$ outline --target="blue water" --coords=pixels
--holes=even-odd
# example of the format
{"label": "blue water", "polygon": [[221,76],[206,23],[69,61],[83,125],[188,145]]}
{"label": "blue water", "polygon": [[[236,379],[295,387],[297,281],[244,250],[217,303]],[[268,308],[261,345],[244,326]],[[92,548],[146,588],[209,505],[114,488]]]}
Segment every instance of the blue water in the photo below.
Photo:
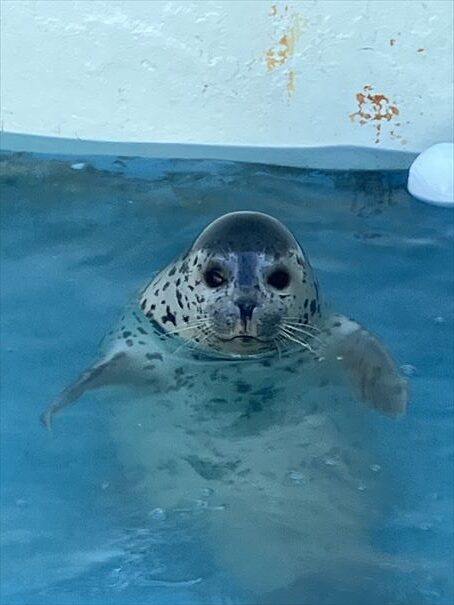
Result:
{"label": "blue water", "polygon": [[[454,602],[452,562],[454,487],[454,402],[453,213],[412,201],[405,192],[405,173],[331,173],[227,163],[101,158],[54,158],[4,154],[2,158],[1,222],[2,278],[1,298],[2,376],[1,405],[1,603],[5,605],[141,605],[243,603],[243,596],[226,571],[215,567],[201,535],[190,518],[164,522],[133,498],[134,476],[125,476],[108,430],[105,408],[81,403],[69,413],[51,436],[38,423],[39,412],[95,357],[98,343],[132,293],[186,246],[206,223],[226,211],[255,208],[272,214],[290,226],[312,259],[326,296],[336,309],[357,318],[385,341],[411,380],[412,397],[408,415],[399,422],[376,416],[381,460],[395,481],[392,502],[372,538],[381,550],[419,564],[390,570],[385,577],[363,578],[370,595],[387,585],[387,602],[402,605],[449,605]],[[322,585],[312,587],[311,605],[347,605],[364,602],[364,595],[343,595]]]}

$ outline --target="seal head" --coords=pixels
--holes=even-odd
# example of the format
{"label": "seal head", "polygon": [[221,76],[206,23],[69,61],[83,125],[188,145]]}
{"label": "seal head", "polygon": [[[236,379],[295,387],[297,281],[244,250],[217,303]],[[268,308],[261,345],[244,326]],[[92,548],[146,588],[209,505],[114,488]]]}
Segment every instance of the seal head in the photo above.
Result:
{"label": "seal head", "polygon": [[[183,338],[192,340],[205,350],[234,356],[247,357],[283,349],[299,344],[308,343],[321,316],[319,288],[307,257],[290,231],[275,218],[258,212],[234,212],[221,217],[209,225],[195,241],[187,254],[165,270],[143,293],[141,304],[147,315],[151,312],[154,320],[162,330],[169,332],[169,323],[173,324],[170,330]],[[160,285],[164,281],[165,294],[162,298]],[[163,314],[164,308],[171,311]]]}

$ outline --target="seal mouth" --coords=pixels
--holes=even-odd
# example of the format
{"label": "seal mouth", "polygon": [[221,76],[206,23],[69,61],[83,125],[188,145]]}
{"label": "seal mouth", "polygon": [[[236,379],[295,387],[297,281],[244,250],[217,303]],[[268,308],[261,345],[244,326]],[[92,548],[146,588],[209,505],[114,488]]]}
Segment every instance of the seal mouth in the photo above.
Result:
{"label": "seal mouth", "polygon": [[239,336],[235,336],[230,340],[233,341],[238,341],[245,345],[251,345],[255,342],[260,342],[260,339],[257,338],[253,336],[247,335],[237,335]]}
{"label": "seal mouth", "polygon": [[214,348],[216,354],[223,354],[236,360],[241,359],[245,360],[259,358],[274,352],[275,348],[272,339],[267,339],[243,333],[229,337],[216,335],[217,344]]}
{"label": "seal mouth", "polygon": [[227,342],[239,342],[246,345],[256,343],[268,343],[269,341],[258,337],[246,334],[241,334],[228,338],[218,337],[220,341]]}

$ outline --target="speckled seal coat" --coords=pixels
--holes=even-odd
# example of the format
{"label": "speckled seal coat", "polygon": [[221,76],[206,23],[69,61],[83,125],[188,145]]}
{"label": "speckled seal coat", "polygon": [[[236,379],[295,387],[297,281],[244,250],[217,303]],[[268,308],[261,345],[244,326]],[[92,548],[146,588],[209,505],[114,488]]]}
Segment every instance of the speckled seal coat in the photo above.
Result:
{"label": "speckled seal coat", "polygon": [[247,589],[261,595],[292,585],[302,577],[329,569],[334,573],[348,557],[364,559],[371,555],[366,534],[377,503],[379,485],[369,444],[373,417],[366,406],[391,415],[404,414],[409,389],[389,354],[376,338],[354,321],[328,311],[322,300],[320,289],[306,254],[290,232],[276,219],[257,212],[238,212],[222,216],[206,228],[189,249],[154,278],[124,312],[117,327],[107,335],[100,359],[77,379],[43,415],[43,422],[49,427],[54,413],[77,400],[85,391],[115,384],[128,387],[116,396],[112,426],[124,467],[142,468],[140,487],[153,506],[171,511],[183,506],[196,509],[202,506],[213,533],[217,557]]}

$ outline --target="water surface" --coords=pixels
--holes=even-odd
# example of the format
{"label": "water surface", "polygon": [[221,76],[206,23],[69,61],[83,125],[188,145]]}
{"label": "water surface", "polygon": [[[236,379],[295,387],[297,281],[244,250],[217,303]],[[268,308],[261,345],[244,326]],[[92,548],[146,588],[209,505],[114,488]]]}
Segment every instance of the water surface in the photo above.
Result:
{"label": "water surface", "polygon": [[[384,340],[411,379],[412,398],[408,416],[396,422],[376,415],[381,457],[397,487],[388,511],[373,538],[382,550],[422,564],[418,570],[391,570],[385,579],[397,605],[448,605],[454,601],[451,570],[453,531],[453,440],[454,430],[453,379],[454,367],[453,250],[454,230],[451,212],[413,202],[405,192],[405,173],[335,173],[217,162],[165,161],[113,158],[56,158],[3,154],[2,158],[1,233],[2,261],[1,315],[2,357],[1,447],[2,601],[6,605],[104,605],[136,605],[239,603],[244,599],[227,572],[217,569],[189,518],[167,523],[132,497],[134,478],[123,473],[102,407],[80,403],[65,416],[51,437],[38,424],[38,414],[96,355],[97,345],[133,292],[184,248],[208,222],[226,211],[255,208],[272,214],[289,225],[310,256],[328,300],[339,311],[356,318]],[[354,597],[328,594],[322,585],[311,588],[313,603],[347,605]],[[369,590],[380,591],[378,578]]]}

